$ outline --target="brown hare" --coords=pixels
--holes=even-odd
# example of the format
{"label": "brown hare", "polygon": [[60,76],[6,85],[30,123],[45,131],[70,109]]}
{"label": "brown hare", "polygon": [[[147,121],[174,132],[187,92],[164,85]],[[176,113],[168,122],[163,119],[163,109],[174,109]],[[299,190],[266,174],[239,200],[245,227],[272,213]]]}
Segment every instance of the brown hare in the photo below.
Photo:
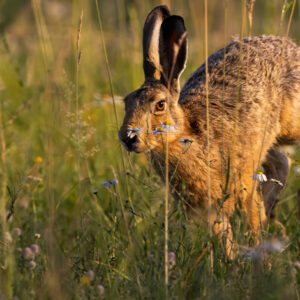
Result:
{"label": "brown hare", "polygon": [[[284,182],[289,168],[284,156],[272,148],[277,144],[294,141],[300,139],[300,48],[289,39],[272,36],[262,36],[235,40],[208,58],[207,73],[205,63],[189,78],[184,87],[180,90],[179,78],[185,67],[187,52],[187,38],[183,18],[171,14],[166,6],[158,6],[151,11],[147,17],[143,31],[143,62],[145,81],[139,89],[125,97],[125,117],[119,132],[120,141],[127,150],[139,153],[144,152],[148,154],[152,165],[163,180],[165,179],[165,149],[168,142],[168,161],[170,185],[170,191],[175,198],[184,199],[190,207],[200,207],[207,215],[214,233],[224,240],[227,254],[232,258],[232,232],[229,219],[236,207],[237,199],[242,203],[242,208],[246,215],[249,228],[254,235],[259,237],[263,225],[266,219],[265,209],[261,195],[262,190],[271,191],[269,183],[262,186],[253,180],[253,176],[264,164],[268,176]],[[267,204],[275,200],[278,192],[268,195]],[[206,105],[207,99],[209,108],[208,120]],[[273,206],[266,205],[270,214]],[[209,208],[209,198],[212,204]]]}

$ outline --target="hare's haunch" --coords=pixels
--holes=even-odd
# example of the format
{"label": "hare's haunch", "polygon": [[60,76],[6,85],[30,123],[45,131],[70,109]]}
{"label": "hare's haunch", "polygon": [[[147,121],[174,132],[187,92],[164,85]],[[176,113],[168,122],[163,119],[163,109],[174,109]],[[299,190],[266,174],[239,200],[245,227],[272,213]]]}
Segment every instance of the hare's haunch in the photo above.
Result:
{"label": "hare's haunch", "polygon": [[[247,216],[249,228],[258,235],[266,218],[265,209],[260,192],[274,191],[269,185],[277,183],[269,179],[274,179],[284,183],[288,172],[288,164],[286,158],[272,147],[276,144],[300,140],[300,48],[289,39],[272,36],[261,36],[234,41],[208,58],[207,73],[205,63],[192,75],[180,91],[179,78],[185,67],[187,52],[187,38],[183,18],[171,14],[166,6],[159,6],[152,10],[147,17],[143,32],[143,46],[145,81],[143,85],[125,98],[125,113],[124,121],[119,133],[121,142],[128,151],[147,152],[155,169],[164,181],[165,175],[165,142],[169,144],[169,167],[170,189],[175,198],[184,199],[193,207],[202,207],[207,213],[208,203],[208,170],[210,170],[210,191],[212,207],[210,212],[213,230],[219,236],[226,235],[226,251],[231,256],[232,235],[229,218],[234,210],[237,199],[241,199],[243,210]],[[253,180],[253,175],[257,173],[264,166],[266,171],[267,180],[258,191],[256,187],[261,184]],[[280,187],[276,191],[267,196],[266,204],[267,212],[271,215]],[[207,96],[209,107],[209,127],[207,121]],[[221,222],[215,222],[219,214]],[[258,179],[266,180],[262,174]]]}

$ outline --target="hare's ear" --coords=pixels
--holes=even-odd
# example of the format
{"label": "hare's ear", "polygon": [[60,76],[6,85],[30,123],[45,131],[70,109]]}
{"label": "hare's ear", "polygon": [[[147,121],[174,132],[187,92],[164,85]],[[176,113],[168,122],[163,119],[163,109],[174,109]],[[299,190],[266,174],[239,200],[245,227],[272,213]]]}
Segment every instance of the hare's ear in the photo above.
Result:
{"label": "hare's ear", "polygon": [[160,59],[160,63],[162,70],[162,77],[161,79],[165,85],[169,88],[179,88],[179,78],[181,74],[185,68],[187,53],[187,36],[183,18],[179,16],[174,15],[169,17],[164,20],[161,26],[160,33],[159,51]]}
{"label": "hare's ear", "polygon": [[158,6],[151,11],[148,15],[145,22],[143,30],[143,64],[145,76],[145,79],[152,79],[159,80],[161,76],[160,72],[159,53],[159,40],[160,28],[162,23],[165,18],[170,16],[169,9],[165,6]]}

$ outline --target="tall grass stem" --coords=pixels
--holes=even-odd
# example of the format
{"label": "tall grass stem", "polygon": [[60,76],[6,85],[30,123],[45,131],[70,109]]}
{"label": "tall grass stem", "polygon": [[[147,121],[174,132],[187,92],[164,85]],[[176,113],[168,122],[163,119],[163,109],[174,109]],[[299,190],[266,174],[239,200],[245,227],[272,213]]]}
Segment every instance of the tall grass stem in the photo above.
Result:
{"label": "tall grass stem", "polygon": [[[109,62],[104,35],[101,15],[99,7],[98,0],[95,0],[96,8],[97,12],[98,22],[100,30],[100,33],[103,50],[105,59],[105,64],[109,81],[109,83],[110,91],[113,102],[114,115],[115,119],[116,127],[116,132],[118,136],[118,132],[119,124],[118,118],[115,99],[111,73],[110,69]],[[128,199],[130,205],[132,210],[134,211],[134,209],[129,190],[128,178],[125,175],[125,182]],[[122,148],[120,148],[123,171],[125,173],[126,168],[125,165],[125,161]]]}
{"label": "tall grass stem", "polygon": [[[205,0],[204,5],[205,3],[205,22],[205,74],[205,78],[206,100],[206,121],[207,139],[207,143],[206,147],[207,151],[207,185],[208,207],[208,224],[209,234],[211,238],[212,232],[212,225],[211,214],[212,216],[211,207],[211,185],[210,162],[210,122],[209,99],[209,88],[208,81],[209,83],[208,62],[208,17],[207,4],[207,0]],[[210,253],[210,266],[211,274],[213,271],[213,253],[211,248]]]}

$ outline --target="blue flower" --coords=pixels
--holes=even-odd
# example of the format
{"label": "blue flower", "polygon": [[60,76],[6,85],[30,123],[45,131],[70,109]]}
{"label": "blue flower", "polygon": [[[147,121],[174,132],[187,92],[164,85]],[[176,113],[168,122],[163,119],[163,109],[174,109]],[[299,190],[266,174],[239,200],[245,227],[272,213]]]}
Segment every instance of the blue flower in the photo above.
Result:
{"label": "blue flower", "polygon": [[102,186],[107,187],[115,187],[117,183],[115,179],[114,179],[110,181],[105,181],[101,183]]}

